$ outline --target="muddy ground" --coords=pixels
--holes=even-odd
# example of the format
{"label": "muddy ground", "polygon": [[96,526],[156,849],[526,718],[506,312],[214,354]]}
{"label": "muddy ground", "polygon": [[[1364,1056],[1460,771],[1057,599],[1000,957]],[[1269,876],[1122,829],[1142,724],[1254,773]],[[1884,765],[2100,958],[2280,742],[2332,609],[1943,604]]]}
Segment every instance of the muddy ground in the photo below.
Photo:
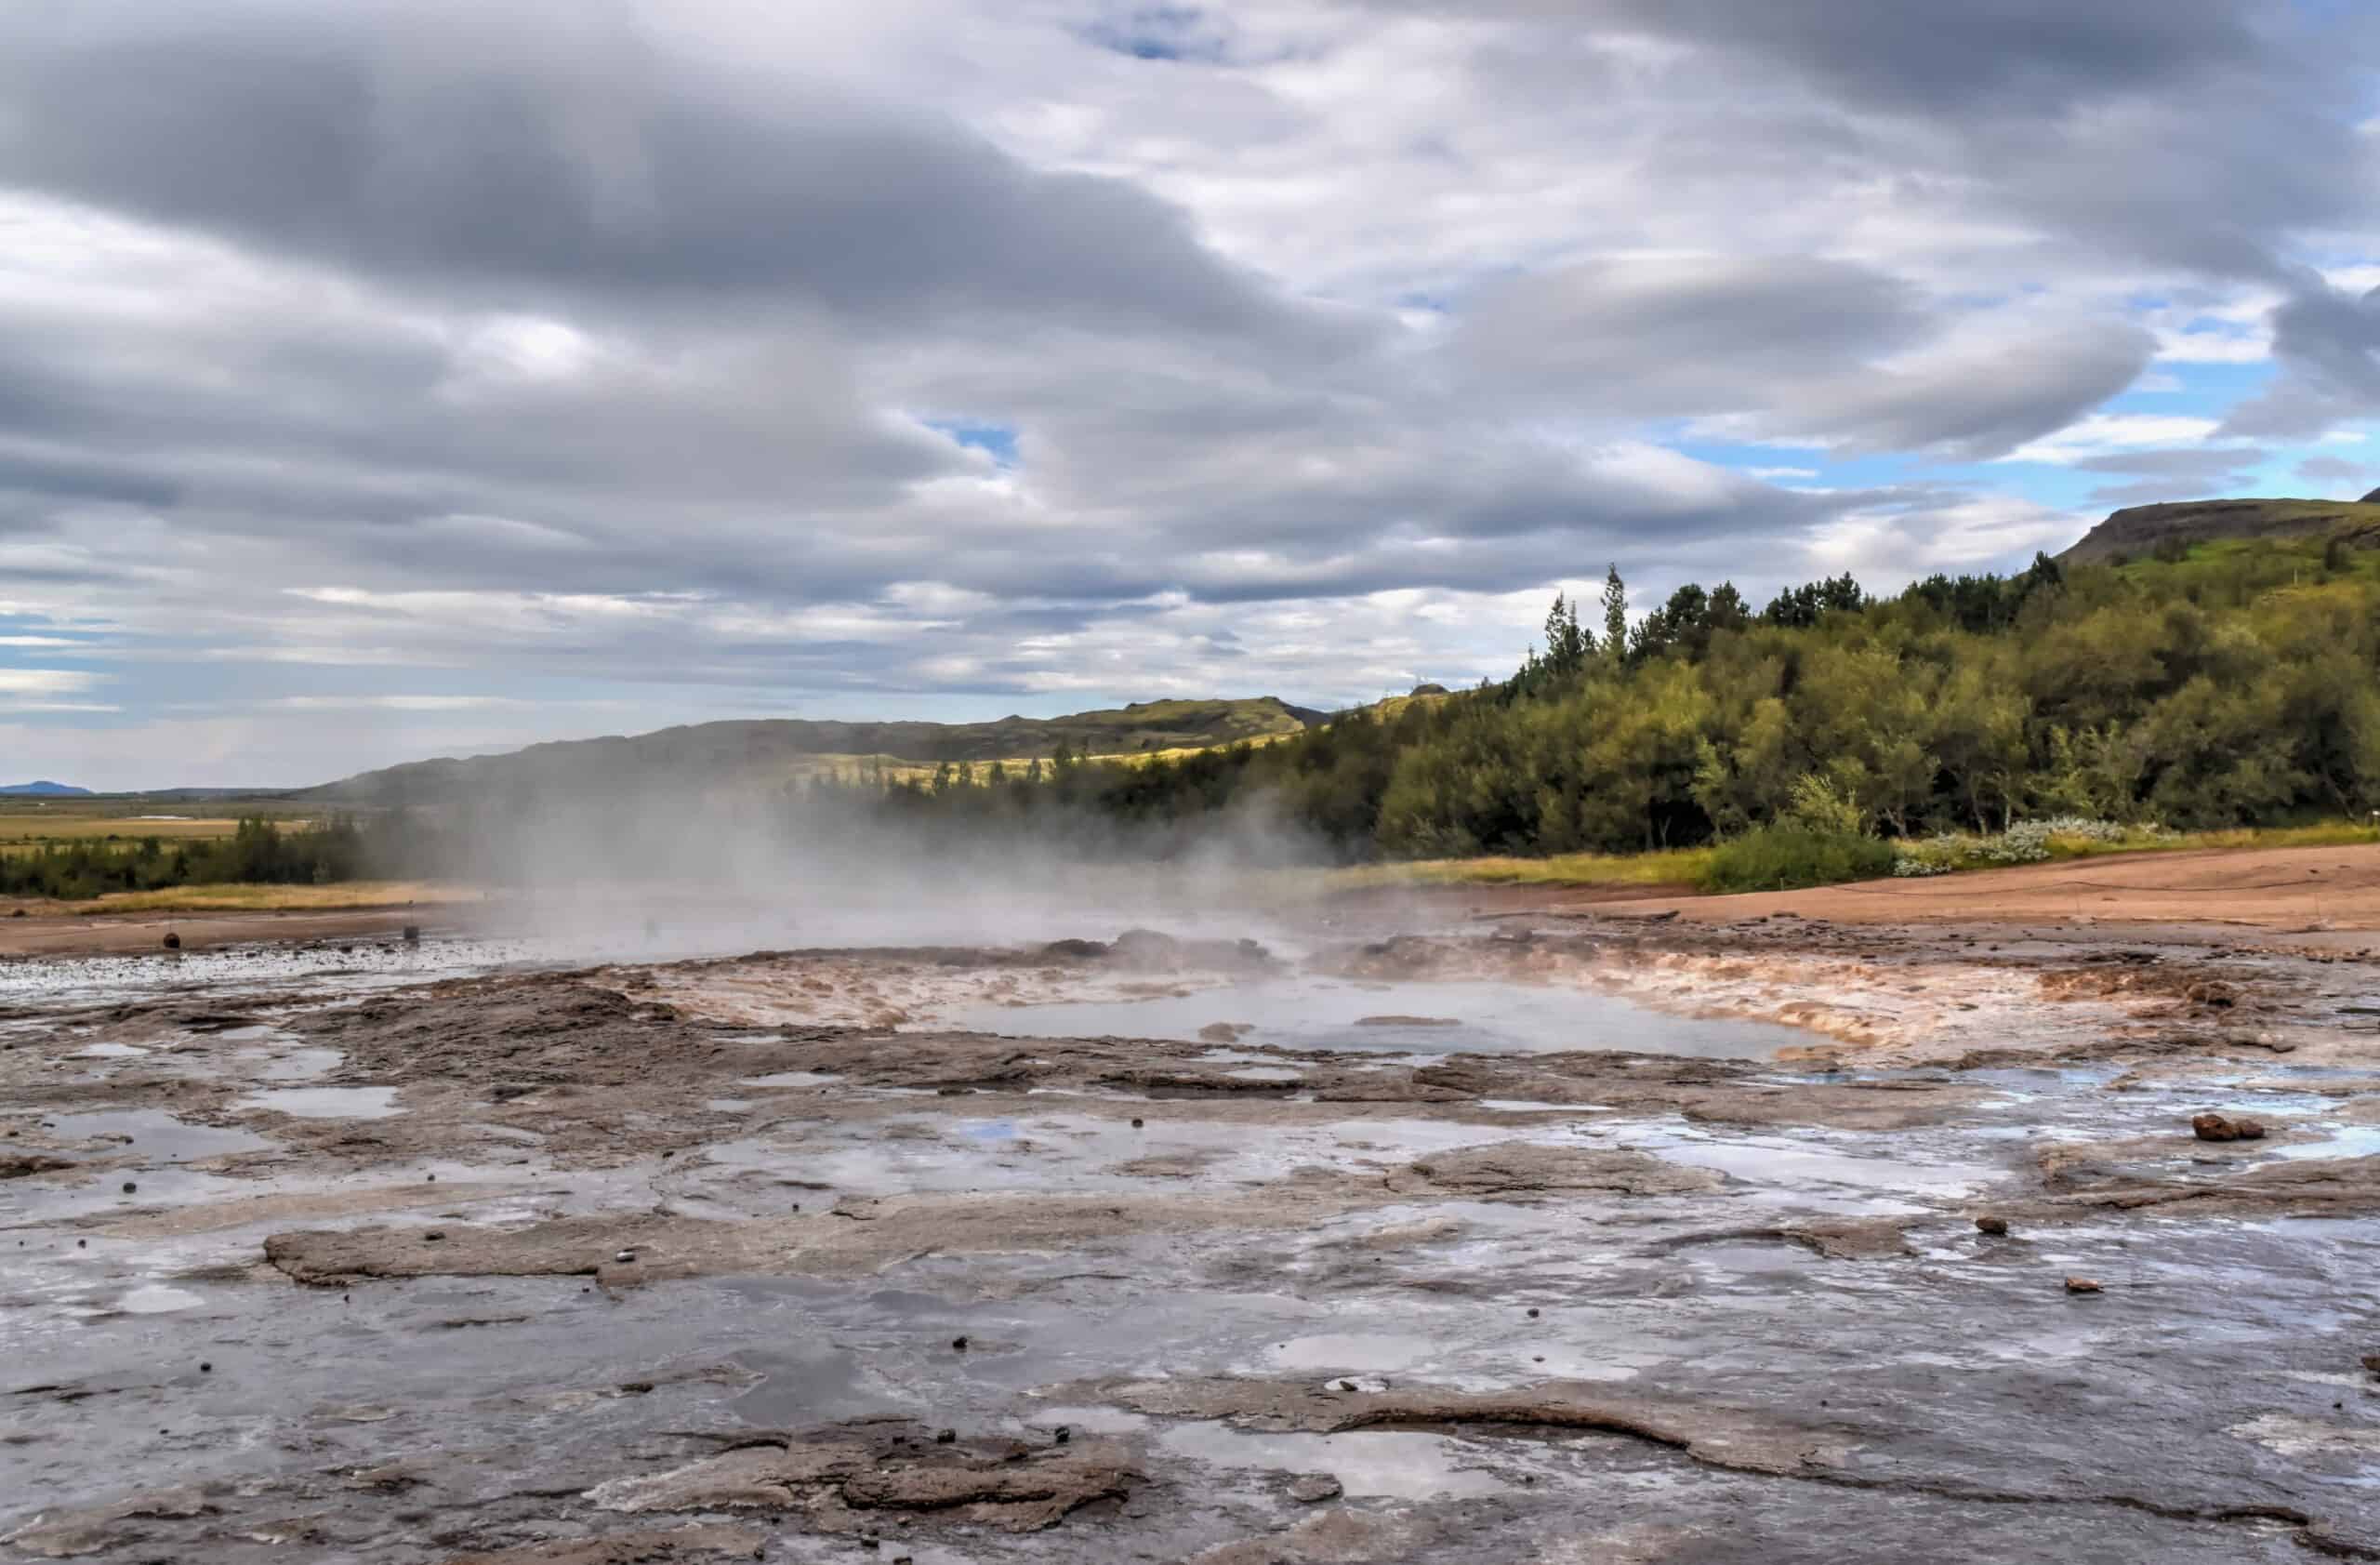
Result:
{"label": "muddy ground", "polygon": [[1264,932],[1209,941],[1107,929],[1013,948],[805,950],[587,967],[536,943],[436,937],[0,964],[0,1557],[119,1561],[1523,1561],[2380,1560],[2380,996],[2369,950],[2232,929],[1837,925],[1768,915],[1727,925],[1615,917]]}

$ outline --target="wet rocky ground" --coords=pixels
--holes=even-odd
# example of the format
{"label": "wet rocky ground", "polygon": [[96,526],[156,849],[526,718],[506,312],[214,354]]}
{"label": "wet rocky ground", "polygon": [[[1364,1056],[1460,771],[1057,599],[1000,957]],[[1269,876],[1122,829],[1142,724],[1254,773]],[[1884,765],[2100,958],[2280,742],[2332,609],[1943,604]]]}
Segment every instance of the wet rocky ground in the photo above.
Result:
{"label": "wet rocky ground", "polygon": [[814,950],[580,968],[536,946],[454,939],[0,966],[0,1557],[119,1561],[1285,1561],[2302,1560],[2380,1556],[2380,1006],[2360,951],[2241,946],[2220,931],[1829,930],[1785,919],[1714,931],[1613,920],[1583,926],[1247,942],[1133,935],[999,948]]}

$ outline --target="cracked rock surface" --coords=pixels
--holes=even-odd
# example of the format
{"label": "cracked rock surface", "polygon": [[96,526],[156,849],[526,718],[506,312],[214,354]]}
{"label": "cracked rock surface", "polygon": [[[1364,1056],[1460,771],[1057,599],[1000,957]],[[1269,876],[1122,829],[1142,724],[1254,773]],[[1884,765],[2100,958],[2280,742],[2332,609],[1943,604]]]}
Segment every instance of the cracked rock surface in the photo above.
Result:
{"label": "cracked rock surface", "polygon": [[[827,949],[532,970],[515,948],[460,942],[372,958],[271,951],[170,970],[57,961],[0,971],[0,1559],[625,1565],[672,1560],[1593,1565],[2380,1559],[2380,1068],[2364,952],[2243,944],[2240,933],[1609,922],[1551,928],[1285,931],[1207,941],[1108,929],[1014,948]],[[2203,1115],[2266,1126],[2262,1138],[2201,1139]]]}

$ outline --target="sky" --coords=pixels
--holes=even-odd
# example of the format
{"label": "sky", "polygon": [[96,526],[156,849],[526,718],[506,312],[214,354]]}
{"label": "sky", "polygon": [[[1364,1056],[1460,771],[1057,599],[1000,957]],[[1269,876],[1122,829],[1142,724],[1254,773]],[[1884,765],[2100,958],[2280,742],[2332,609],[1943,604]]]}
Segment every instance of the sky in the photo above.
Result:
{"label": "sky", "polygon": [[1510,671],[1559,588],[1593,592],[1616,563],[1640,609],[1683,582],[1731,579],[1751,597],[1848,569],[1874,591],[1928,574],[2019,566],[2123,504],[2230,493],[2356,497],[2380,482],[2380,8],[2344,0],[1372,0],[1143,4],[1130,0],[113,0],[9,7],[0,20],[0,784],[43,776],[95,788],[307,785],[402,760],[731,717],[984,719],[1185,696],[1273,696],[1324,708]]}

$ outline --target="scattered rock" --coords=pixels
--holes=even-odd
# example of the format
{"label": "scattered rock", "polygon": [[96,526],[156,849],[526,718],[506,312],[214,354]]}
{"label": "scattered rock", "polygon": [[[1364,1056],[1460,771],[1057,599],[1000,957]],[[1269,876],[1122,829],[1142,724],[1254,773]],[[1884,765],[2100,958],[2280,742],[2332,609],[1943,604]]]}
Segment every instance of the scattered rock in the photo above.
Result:
{"label": "scattered rock", "polygon": [[2220,979],[2201,979],[2188,984],[2183,996],[2188,1003],[2203,1008],[2227,1009],[2238,1004],[2240,993],[2233,986]]}
{"label": "scattered rock", "polygon": [[984,1449],[923,1442],[916,1426],[873,1423],[770,1436],[668,1471],[612,1480],[588,1491],[586,1497],[601,1509],[633,1513],[759,1508],[803,1512],[816,1519],[837,1512],[868,1514],[866,1536],[874,1536],[883,1512],[919,1512],[1020,1532],[1050,1528],[1074,1509],[1100,1499],[1126,1499],[1142,1478],[1116,1448],[1100,1442],[1035,1448],[1013,1441],[985,1442]]}
{"label": "scattered rock", "polygon": [[139,1530],[122,1525],[130,1520],[152,1519],[189,1519],[212,1514],[218,1509],[199,1490],[188,1487],[135,1494],[107,1505],[90,1507],[44,1511],[30,1524],[0,1538],[14,1550],[42,1558],[58,1558],[101,1552],[139,1537]]}
{"label": "scattered rock", "polygon": [[178,950],[182,944],[181,939],[178,933],[168,931],[164,936],[162,944],[166,950]]}
{"label": "scattered rock", "polygon": [[1975,1227],[1981,1234],[1990,1237],[2006,1237],[2010,1230],[2008,1222],[2005,1218],[1994,1215],[1983,1215],[1975,1218]]}
{"label": "scattered rock", "polygon": [[709,1555],[758,1558],[767,1543],[767,1534],[749,1528],[718,1525],[705,1525],[669,1530],[639,1530],[587,1538],[550,1541],[518,1546],[447,1557],[441,1565],[655,1565]]}
{"label": "scattered rock", "polygon": [[2065,1291],[2071,1294],[2096,1294],[2103,1292],[2103,1284],[2096,1280],[2069,1275],[2064,1280]]}
{"label": "scattered rock", "polygon": [[1302,1475],[1293,1479],[1289,1488],[1289,1498],[1303,1504],[1316,1504],[1338,1498],[1343,1493],[1342,1484],[1334,1476],[1319,1473]]}
{"label": "scattered rock", "polygon": [[17,1178],[73,1167],[72,1160],[38,1154],[10,1154],[0,1158],[0,1179]]}
{"label": "scattered rock", "polygon": [[1456,1148],[1411,1164],[1404,1174],[1391,1175],[1388,1186],[1398,1192],[1421,1187],[1484,1198],[1511,1198],[1593,1190],[1640,1195],[1694,1193],[1720,1188],[1724,1179],[1714,1172],[1673,1164],[1642,1152],[1555,1147],[1528,1143],[1504,1143]]}

